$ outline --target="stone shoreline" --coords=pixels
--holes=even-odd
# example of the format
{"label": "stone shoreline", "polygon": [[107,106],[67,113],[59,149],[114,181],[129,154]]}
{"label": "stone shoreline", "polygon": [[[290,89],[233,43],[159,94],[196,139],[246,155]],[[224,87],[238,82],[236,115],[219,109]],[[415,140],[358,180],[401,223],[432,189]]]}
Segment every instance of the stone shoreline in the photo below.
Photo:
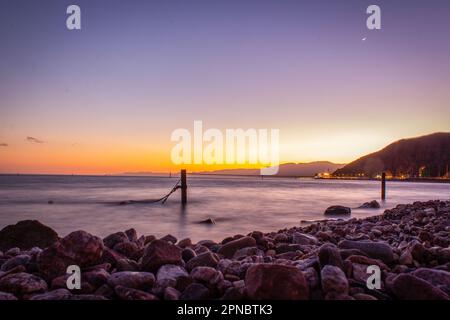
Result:
{"label": "stone shoreline", "polygon": [[[138,236],[134,229],[118,232],[101,239],[83,231],[76,231],[61,239],[53,230],[36,221],[23,221],[0,230],[0,300],[102,300],[111,299],[134,300],[197,300],[212,299],[235,300],[279,299],[314,300],[393,300],[416,299],[450,300],[450,201],[429,201],[397,206],[379,215],[363,219],[337,220],[325,220],[308,225],[269,233],[254,231],[247,235],[235,235],[217,243],[208,239],[193,244],[190,239],[179,240],[170,235],[157,239],[153,236]],[[66,272],[69,265],[78,265],[81,269],[81,289],[68,290],[66,282],[69,276]],[[380,289],[368,289],[367,282],[369,265],[381,271]]]}

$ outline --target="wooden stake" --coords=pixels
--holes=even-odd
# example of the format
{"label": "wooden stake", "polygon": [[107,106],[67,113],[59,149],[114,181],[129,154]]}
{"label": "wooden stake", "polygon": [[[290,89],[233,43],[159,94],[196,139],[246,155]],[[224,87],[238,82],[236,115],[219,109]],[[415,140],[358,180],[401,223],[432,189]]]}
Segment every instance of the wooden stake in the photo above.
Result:
{"label": "wooden stake", "polygon": [[384,200],[385,200],[386,196],[386,173],[384,172],[382,172],[381,187],[381,199]]}
{"label": "wooden stake", "polygon": [[181,171],[181,201],[184,206],[187,202],[187,188],[186,175],[186,171],[187,170],[183,169]]}

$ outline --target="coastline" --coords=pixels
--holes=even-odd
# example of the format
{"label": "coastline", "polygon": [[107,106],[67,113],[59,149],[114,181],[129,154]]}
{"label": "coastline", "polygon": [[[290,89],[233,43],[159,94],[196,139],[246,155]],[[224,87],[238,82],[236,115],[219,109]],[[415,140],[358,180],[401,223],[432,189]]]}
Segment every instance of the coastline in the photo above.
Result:
{"label": "coastline", "polygon": [[[450,299],[450,202],[437,200],[396,206],[380,215],[361,219],[317,221],[307,225],[265,233],[254,231],[246,235],[231,235],[220,242],[205,240],[194,243],[189,239],[176,239],[172,234],[158,239],[151,235],[138,236],[134,229],[114,233],[102,239],[83,231],[75,231],[62,239],[51,229],[35,221],[28,221],[4,228],[0,233],[0,299],[63,300],[99,300],[112,299],[135,300],[203,300],[208,299],[241,300],[277,299],[288,300],[361,300]],[[66,283],[69,276],[66,272],[69,264],[81,267],[81,289],[68,290]],[[370,265],[380,270],[379,288],[369,288],[366,283],[371,274],[366,271]]]}

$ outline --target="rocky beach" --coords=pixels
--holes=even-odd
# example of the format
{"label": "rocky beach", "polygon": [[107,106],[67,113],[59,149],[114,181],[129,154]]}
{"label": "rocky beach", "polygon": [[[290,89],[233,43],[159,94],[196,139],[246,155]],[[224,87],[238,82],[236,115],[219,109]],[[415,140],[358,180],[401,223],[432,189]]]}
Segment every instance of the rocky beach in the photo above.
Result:
{"label": "rocky beach", "polygon": [[[296,300],[450,300],[450,202],[437,200],[396,206],[380,215],[359,219],[318,221],[305,226],[265,233],[254,231],[246,235],[234,235],[220,241],[204,240],[194,243],[189,238],[178,239],[171,235],[160,238],[150,235],[138,236],[134,229],[114,233],[102,239],[83,231],[74,231],[61,239],[54,230],[37,221],[25,220],[0,230],[0,300],[198,300],[214,299],[229,300],[250,300],[271,299]],[[81,289],[67,289],[67,268],[72,265],[81,267]],[[375,266],[381,271],[379,288],[370,289],[367,284],[369,266]]]}

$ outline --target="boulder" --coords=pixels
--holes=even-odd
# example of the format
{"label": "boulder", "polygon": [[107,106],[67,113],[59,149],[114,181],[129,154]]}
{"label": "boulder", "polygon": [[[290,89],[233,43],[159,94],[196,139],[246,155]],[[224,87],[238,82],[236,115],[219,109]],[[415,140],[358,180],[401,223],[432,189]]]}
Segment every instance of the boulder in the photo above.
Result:
{"label": "boulder", "polygon": [[214,269],[217,265],[219,260],[217,259],[216,255],[209,251],[192,258],[187,262],[186,267],[187,270],[190,271],[196,267],[201,266],[205,266],[214,267]]}
{"label": "boulder", "polygon": [[154,295],[150,293],[143,291],[119,285],[115,287],[115,292],[118,298],[122,300],[158,300],[158,298]]}
{"label": "boulder", "polygon": [[22,297],[46,291],[47,289],[47,285],[45,281],[37,276],[22,272],[18,273],[10,274],[1,278],[0,279],[0,291],[11,293],[18,297]]}
{"label": "boulder", "polygon": [[390,285],[390,288],[396,298],[403,300],[446,300],[450,299],[448,295],[443,291],[424,280],[410,274],[400,274],[394,279]]}
{"label": "boulder", "polygon": [[175,244],[177,242],[177,238],[172,235],[169,234],[165,236],[160,239],[161,240],[169,242],[173,244]]}
{"label": "boulder", "polygon": [[253,237],[245,236],[247,237],[242,237],[232,241],[228,242],[221,247],[217,252],[227,258],[232,258],[236,251],[243,248],[248,247],[252,247],[256,246],[256,241]]}
{"label": "boulder", "polygon": [[2,264],[0,270],[3,271],[7,271],[14,268],[15,267],[21,265],[25,267],[26,268],[29,263],[31,259],[31,256],[23,254],[20,254],[9,259]]}
{"label": "boulder", "polygon": [[111,234],[104,238],[103,241],[104,245],[109,248],[112,249],[113,249],[116,244],[124,242],[129,242],[129,239],[126,233],[124,232],[118,232]]}
{"label": "boulder", "polygon": [[186,287],[186,288],[182,293],[179,298],[181,300],[202,300],[206,299],[210,297],[210,293],[208,287],[207,289],[204,285],[197,283],[193,283]]}
{"label": "boulder", "polygon": [[356,249],[361,251],[368,255],[369,257],[382,260],[385,263],[390,264],[394,259],[393,250],[388,244],[380,242],[364,241],[360,241],[344,240],[339,243],[339,247],[345,249]]}
{"label": "boulder", "polygon": [[65,274],[68,266],[71,265],[77,265],[80,267],[85,267],[94,265],[100,263],[104,247],[101,239],[90,234],[84,231],[75,231],[70,234],[51,246],[47,248],[38,255],[37,263],[40,273],[44,275],[47,279],[52,279],[60,275]]}
{"label": "boulder", "polygon": [[342,270],[344,270],[344,266],[343,261],[338,248],[334,245],[329,243],[326,243],[319,248],[318,254],[320,266],[322,268],[327,265],[330,265],[338,267]]}
{"label": "boulder", "polygon": [[159,268],[159,269],[156,275],[156,279],[159,281],[172,280],[175,284],[179,278],[189,277],[189,275],[185,269],[177,265],[164,265]]}
{"label": "boulder", "polygon": [[40,294],[33,295],[30,299],[31,300],[68,300],[72,297],[72,293],[68,290],[63,288],[59,289]]}
{"label": "boulder", "polygon": [[380,204],[375,200],[373,200],[369,202],[366,202],[359,207],[360,208],[366,208],[375,209],[380,208]]}
{"label": "boulder", "polygon": [[335,206],[331,206],[326,209],[324,213],[326,215],[350,215],[351,213],[351,209],[348,207],[337,205]]}
{"label": "boulder", "polygon": [[181,249],[174,245],[166,241],[162,240],[154,240],[145,248],[144,253],[140,262],[141,269],[147,271],[152,272],[156,272],[161,265],[168,264],[180,265],[182,262]]}
{"label": "boulder", "polygon": [[321,273],[321,281],[322,289],[325,294],[332,292],[343,294],[348,294],[349,288],[348,281],[343,271],[338,267],[330,265],[327,265],[322,268]]}
{"label": "boulder", "polygon": [[13,294],[4,292],[0,292],[0,301],[4,301],[8,300],[12,301],[13,300],[18,300]]}
{"label": "boulder", "polygon": [[308,284],[302,272],[296,267],[284,265],[266,264],[256,264],[248,268],[245,277],[246,293],[249,298],[255,300],[268,300],[272,299],[277,300],[305,300],[309,298],[309,291]]}
{"label": "boulder", "polygon": [[45,248],[55,243],[58,239],[57,233],[49,227],[35,220],[26,220],[18,222],[17,224],[7,226],[0,231],[0,250],[5,251],[11,248],[16,247],[25,250],[35,247]]}
{"label": "boulder", "polygon": [[141,272],[125,271],[117,272],[110,275],[107,281],[108,285],[113,288],[117,286],[120,286],[128,288],[139,289],[143,289],[143,290],[151,288],[155,282],[155,278],[153,274],[148,272]]}
{"label": "boulder", "polygon": [[437,287],[445,287],[449,289],[450,291],[450,273],[449,271],[433,269],[429,268],[420,268],[415,270],[412,274],[413,275],[426,281]]}
{"label": "boulder", "polygon": [[318,243],[318,239],[315,237],[311,235],[303,233],[298,232],[294,232],[292,236],[292,242],[293,244],[306,245],[314,245]]}

